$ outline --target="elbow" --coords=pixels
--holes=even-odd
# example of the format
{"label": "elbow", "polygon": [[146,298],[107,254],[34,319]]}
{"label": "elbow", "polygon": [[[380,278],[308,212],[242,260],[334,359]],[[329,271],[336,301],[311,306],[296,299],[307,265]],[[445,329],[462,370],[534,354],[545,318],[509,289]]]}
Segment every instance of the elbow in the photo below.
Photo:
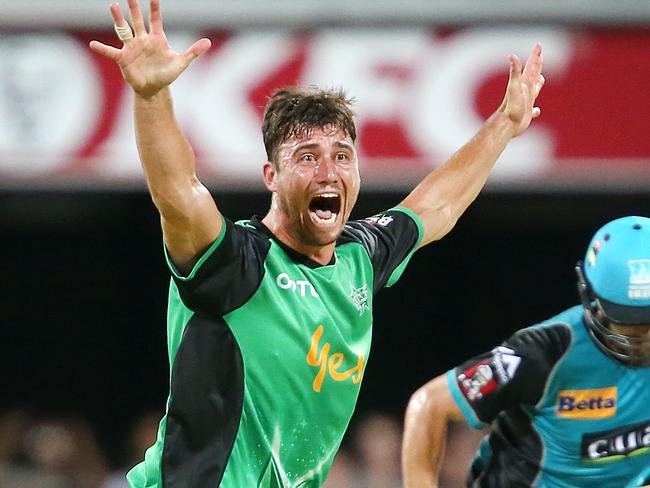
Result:
{"label": "elbow", "polygon": [[425,224],[427,231],[423,240],[421,246],[441,239],[449,233],[454,227],[459,219],[460,215],[453,203],[449,202],[438,202],[423,209],[419,214]]}
{"label": "elbow", "polygon": [[439,239],[443,237],[449,233],[455,226],[462,212],[458,212],[453,202],[447,202],[441,206],[437,212],[439,216],[441,224],[441,229],[440,236],[437,238]]}
{"label": "elbow", "polygon": [[189,219],[195,202],[202,188],[204,188],[196,178],[188,184],[178,184],[155,188],[150,188],[151,197],[162,218],[168,221],[174,221],[179,222]]}
{"label": "elbow", "polygon": [[429,389],[426,384],[412,394],[410,398],[406,409],[405,422],[408,424],[412,424],[421,425],[429,421],[436,412],[435,402],[430,393]]}
{"label": "elbow", "polygon": [[408,403],[407,408],[406,420],[407,422],[411,419],[421,425],[427,425],[433,422],[445,422],[454,417],[454,413],[457,408],[455,403],[450,394],[447,384],[447,380],[445,375],[440,375],[421,387],[413,393]]}
{"label": "elbow", "polygon": [[180,221],[188,214],[187,210],[188,204],[184,202],[183,198],[170,192],[151,192],[151,198],[161,217],[167,221]]}
{"label": "elbow", "polygon": [[404,436],[402,446],[402,469],[405,488],[411,488],[436,487],[438,479],[438,469],[439,457],[443,441],[438,433],[445,432],[438,411],[435,407],[436,403],[432,398],[426,384],[415,392],[409,400],[405,415]]}
{"label": "elbow", "polygon": [[408,409],[414,411],[421,411],[428,402],[428,391],[424,385],[414,392],[411,396],[408,403]]}

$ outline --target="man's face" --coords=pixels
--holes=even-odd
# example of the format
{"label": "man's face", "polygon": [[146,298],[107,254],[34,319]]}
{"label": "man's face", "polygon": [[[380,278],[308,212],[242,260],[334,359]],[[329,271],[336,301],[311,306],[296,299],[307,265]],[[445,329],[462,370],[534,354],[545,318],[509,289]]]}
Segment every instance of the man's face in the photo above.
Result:
{"label": "man's face", "polygon": [[650,357],[650,325],[625,325],[610,323],[609,326],[610,330],[618,334],[621,334],[629,338],[629,349],[625,352],[631,356],[633,365],[639,365],[647,362]]}
{"label": "man's face", "polygon": [[292,237],[302,244],[311,247],[323,246],[336,241],[349,217],[358,195],[360,184],[357,155],[353,142],[345,132],[336,126],[326,126],[321,128],[316,127],[307,135],[290,137],[279,146],[277,152],[277,166],[273,183],[269,186],[275,194],[275,199],[280,211],[285,228]]}
{"label": "man's face", "polygon": [[608,340],[609,347],[618,352],[628,355],[630,358],[629,364],[636,366],[647,365],[650,358],[650,324],[630,325],[619,324],[608,320],[601,310],[596,310],[596,317],[602,324],[615,334],[626,337],[624,346],[618,343],[617,339],[610,337]]}

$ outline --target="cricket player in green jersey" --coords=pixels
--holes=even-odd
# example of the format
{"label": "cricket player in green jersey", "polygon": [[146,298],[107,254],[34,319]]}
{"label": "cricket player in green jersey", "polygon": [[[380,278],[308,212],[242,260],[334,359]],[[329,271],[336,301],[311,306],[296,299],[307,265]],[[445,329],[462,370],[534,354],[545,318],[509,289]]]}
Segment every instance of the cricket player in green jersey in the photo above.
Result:
{"label": "cricket player in green jersey", "polygon": [[263,178],[272,198],[267,215],[236,223],[222,216],[211,194],[196,177],[193,152],[176,122],[168,86],[196,59],[210,48],[210,41],[202,38],[181,55],[171,50],[164,35],[159,0],[151,0],[148,31],[137,0],[129,0],[130,26],[117,3],[109,7],[122,45],[120,49],[93,41],[89,47],[116,62],[133,91],[137,145],[151,196],[160,214],[167,259],[172,274],[168,313],[168,347],[171,373],[166,415],[162,419],[156,443],[147,451],[144,461],[127,474],[131,487],[197,488],[318,487],[323,484],[353,412],[370,350],[373,295],[396,281],[415,249],[445,236],[481,190],[492,167],[510,139],[522,133],[540,112],[533,104],[543,84],[541,46],[537,43],[524,67],[515,55],[510,56],[510,77],[503,102],[481,130],[443,165],[428,175],[397,207],[364,220],[347,222],[360,190],[355,127],[349,100],[343,92],[293,88],[278,90],[266,106],[262,131],[268,159],[263,166]]}

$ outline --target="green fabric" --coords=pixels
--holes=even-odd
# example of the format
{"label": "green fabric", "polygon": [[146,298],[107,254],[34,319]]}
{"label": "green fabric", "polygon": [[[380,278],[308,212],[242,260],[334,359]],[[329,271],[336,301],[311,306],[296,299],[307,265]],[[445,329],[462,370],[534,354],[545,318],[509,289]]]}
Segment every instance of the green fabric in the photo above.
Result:
{"label": "green fabric", "polygon": [[195,264],[189,274],[185,276],[179,273],[170,257],[166,246],[163,246],[164,253],[167,264],[172,274],[178,279],[182,281],[189,281],[194,278],[199,269],[218,247],[224,238],[226,231],[226,223],[224,217],[221,215],[222,227],[218,236],[214,242],[212,243]]}
{"label": "green fabric", "polygon": [[[224,488],[271,488],[318,487],[323,484],[353,413],[369,356],[372,332],[373,268],[366,249],[356,241],[337,246],[335,264],[313,269],[291,259],[274,240],[271,247],[264,263],[264,277],[253,296],[243,305],[223,317],[234,336],[241,352],[244,368],[244,389],[243,408],[237,433],[220,486]],[[145,460],[127,474],[131,488],[162,488],[161,461],[167,417],[161,421],[157,442],[146,453]],[[194,313],[182,303],[176,285],[172,281],[169,294],[168,325],[168,345],[171,370],[186,327]],[[388,287],[397,280],[424,235],[420,219],[408,209],[396,209],[407,214],[416,222],[419,232],[418,242],[390,277]],[[180,281],[191,280],[201,266],[219,246],[225,235],[225,228],[187,277],[178,276],[168,257],[170,267]],[[246,227],[248,223],[243,221],[236,224]]]}
{"label": "green fabric", "polygon": [[274,241],[266,260],[264,280],[256,293],[246,305],[225,317],[242,351],[245,369],[245,386],[244,409],[235,443],[222,483],[223,487],[272,487],[321,486],[337,451],[354,409],[370,349],[372,322],[372,294],[373,273],[368,255],[360,244],[352,243],[339,246],[336,251],[336,265],[312,268],[291,261]]}

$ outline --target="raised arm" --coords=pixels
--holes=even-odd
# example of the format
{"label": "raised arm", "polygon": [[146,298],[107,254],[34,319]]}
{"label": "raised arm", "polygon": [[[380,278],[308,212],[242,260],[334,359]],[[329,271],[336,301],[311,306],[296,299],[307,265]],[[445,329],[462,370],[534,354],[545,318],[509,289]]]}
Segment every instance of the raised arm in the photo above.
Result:
{"label": "raised arm", "polygon": [[188,272],[201,254],[218,237],[222,224],[222,219],[214,201],[207,189],[201,184],[196,175],[193,151],[175,119],[169,85],[188,67],[191,62],[210,48],[210,42],[207,38],[197,41],[183,54],[175,53],[169,46],[164,32],[159,0],[151,0],[149,30],[145,27],[144,18],[137,0],[128,0],[132,30],[117,3],[110,4],[110,10],[118,35],[123,44],[121,50],[93,40],[89,45],[92,50],[115,61],[119,66],[124,78],[134,91],[134,104],[136,139],[140,157],[151,196],[160,213],[164,239],[172,260],[180,271]]}
{"label": "raised arm", "polygon": [[404,484],[404,488],[432,488],[437,487],[441,460],[445,445],[447,429],[447,425],[450,420],[460,420],[464,418],[452,397],[447,384],[446,375],[441,375],[430,381],[413,394],[406,409],[402,450],[402,467]]}
{"label": "raised arm", "polygon": [[481,130],[443,165],[430,173],[406,198],[400,205],[412,209],[423,219],[425,233],[420,246],[441,238],[451,230],[459,218],[476,197],[484,185],[493,166],[509,141],[525,131],[533,118],[539,116],[541,110],[533,105],[544,83],[542,73],[542,46],[537,42],[524,67],[516,55],[510,55],[510,74],[505,96],[501,106],[487,121]]}

